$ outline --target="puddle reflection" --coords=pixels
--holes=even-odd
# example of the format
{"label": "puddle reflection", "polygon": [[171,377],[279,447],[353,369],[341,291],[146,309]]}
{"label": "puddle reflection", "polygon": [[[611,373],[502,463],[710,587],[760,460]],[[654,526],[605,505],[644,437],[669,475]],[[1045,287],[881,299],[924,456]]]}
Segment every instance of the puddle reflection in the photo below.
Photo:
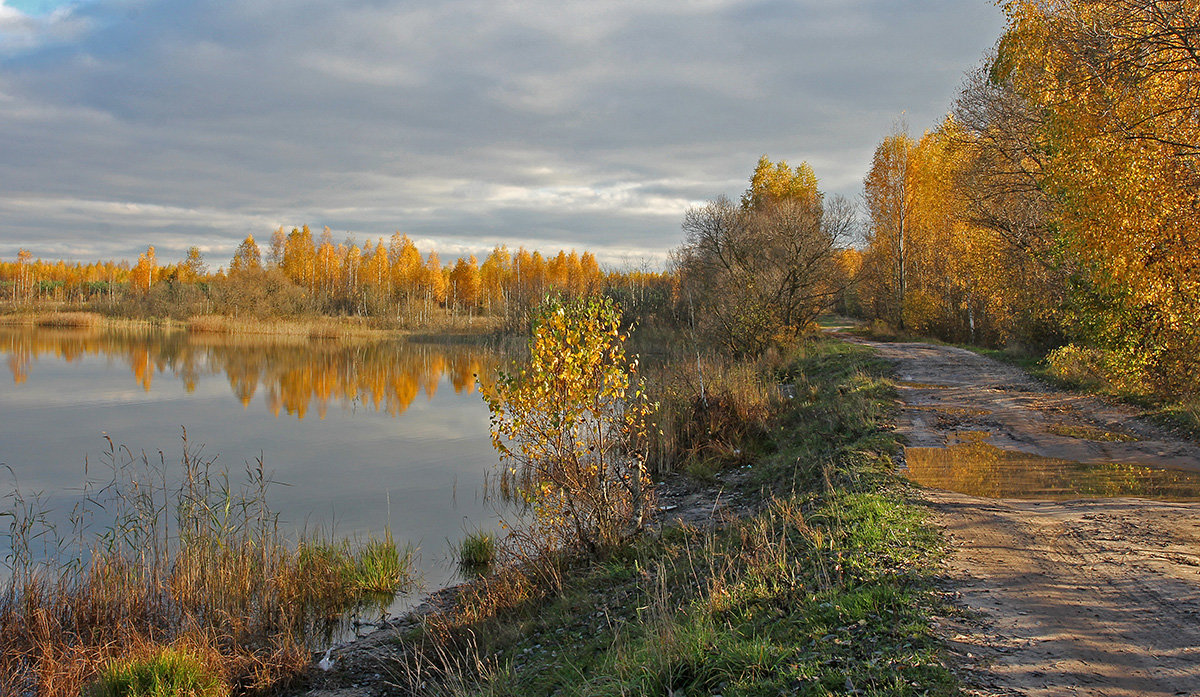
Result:
{"label": "puddle reflection", "polygon": [[1087,464],[1000,449],[984,441],[988,434],[980,432],[959,433],[947,448],[909,447],[905,449],[907,467],[906,476],[918,484],[981,497],[1059,500],[1081,498],[1138,497],[1170,501],[1200,501],[1200,472],[1149,467],[1144,465],[1113,463]]}

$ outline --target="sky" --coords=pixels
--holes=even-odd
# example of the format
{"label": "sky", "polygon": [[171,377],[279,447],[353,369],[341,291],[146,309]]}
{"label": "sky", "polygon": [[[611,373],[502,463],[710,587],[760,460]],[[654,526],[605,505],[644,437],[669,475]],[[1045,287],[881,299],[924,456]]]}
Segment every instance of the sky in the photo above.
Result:
{"label": "sky", "polygon": [[936,125],[950,108],[964,78],[1000,36],[1004,18],[991,0],[197,0],[0,0],[0,260],[12,260],[21,247],[46,260],[131,259],[152,243],[161,262],[175,261],[196,244],[212,268],[225,264],[247,233],[265,242],[275,228],[307,224],[361,244],[400,231],[445,258],[495,247],[592,250],[607,265],[659,267],[681,240],[680,221],[689,206],[740,193],[760,156],[812,164],[824,191],[857,199],[876,144],[902,122],[916,135]]}

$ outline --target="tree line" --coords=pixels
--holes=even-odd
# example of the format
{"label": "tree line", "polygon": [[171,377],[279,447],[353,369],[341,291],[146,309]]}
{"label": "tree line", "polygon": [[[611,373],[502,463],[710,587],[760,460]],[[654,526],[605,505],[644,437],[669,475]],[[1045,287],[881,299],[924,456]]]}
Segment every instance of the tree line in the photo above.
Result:
{"label": "tree line", "polygon": [[898,129],[879,144],[865,182],[866,246],[850,255],[857,279],[843,306],[861,316],[885,320],[899,328],[952,340],[998,345],[1017,343],[1050,353],[1051,369],[1090,375],[1120,388],[1178,397],[1196,394],[1200,385],[1200,20],[1200,3],[1158,0],[1010,0],[1002,4],[1008,26],[991,55],[967,81],[950,116],[916,140]]}
{"label": "tree line", "polygon": [[521,315],[547,295],[592,296],[607,292],[619,295],[634,303],[669,294],[668,276],[652,270],[602,271],[593,253],[561,250],[552,256],[520,248],[514,253],[499,245],[480,263],[474,255],[462,255],[454,263],[443,264],[436,250],[422,254],[408,236],[400,234],[360,246],[350,239],[336,244],[328,227],[316,238],[307,225],[287,231],[281,227],[273,232],[264,251],[251,234],[241,242],[227,266],[212,272],[198,247],[191,247],[183,260],[173,264],[159,264],[152,245],[134,261],[81,263],[35,261],[27,250],[21,250],[15,261],[0,261],[0,291],[16,304],[44,301],[116,306],[129,314],[155,316],[209,314],[279,316],[309,314],[399,317],[412,324],[428,324],[439,314]]}

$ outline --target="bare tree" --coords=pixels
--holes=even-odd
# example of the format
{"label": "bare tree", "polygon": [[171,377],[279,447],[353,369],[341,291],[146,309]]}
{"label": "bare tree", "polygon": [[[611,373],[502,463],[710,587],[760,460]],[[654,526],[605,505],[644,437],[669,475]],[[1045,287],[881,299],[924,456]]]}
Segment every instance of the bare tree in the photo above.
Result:
{"label": "bare tree", "polygon": [[682,300],[695,310],[697,326],[734,353],[756,353],[772,345],[790,344],[821,313],[831,305],[840,290],[836,270],[836,252],[849,238],[854,222],[854,208],[840,196],[824,202],[819,194],[811,196],[775,198],[739,207],[723,197],[687,212],[683,224],[685,243],[675,252],[675,263],[681,279]]}

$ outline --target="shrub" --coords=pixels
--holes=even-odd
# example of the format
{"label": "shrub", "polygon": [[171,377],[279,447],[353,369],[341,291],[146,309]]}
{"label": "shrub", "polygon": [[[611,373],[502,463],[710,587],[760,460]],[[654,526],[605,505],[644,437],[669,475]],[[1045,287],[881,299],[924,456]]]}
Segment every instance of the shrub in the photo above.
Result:
{"label": "shrub", "polygon": [[635,376],[638,363],[626,359],[619,311],[610,300],[580,299],[569,301],[549,301],[537,313],[531,337],[529,363],[516,374],[501,374],[492,388],[484,391],[491,411],[491,437],[505,467],[500,476],[501,493],[526,504],[535,513],[529,533],[550,548],[575,547],[591,553],[619,541],[640,528],[648,512],[648,480],[644,458],[647,418],[652,408]]}
{"label": "shrub", "polygon": [[1145,368],[1134,357],[1113,351],[1079,346],[1075,344],[1068,344],[1049,353],[1046,358],[1049,374],[1055,378],[1073,385],[1130,394],[1146,393],[1148,381]]}

